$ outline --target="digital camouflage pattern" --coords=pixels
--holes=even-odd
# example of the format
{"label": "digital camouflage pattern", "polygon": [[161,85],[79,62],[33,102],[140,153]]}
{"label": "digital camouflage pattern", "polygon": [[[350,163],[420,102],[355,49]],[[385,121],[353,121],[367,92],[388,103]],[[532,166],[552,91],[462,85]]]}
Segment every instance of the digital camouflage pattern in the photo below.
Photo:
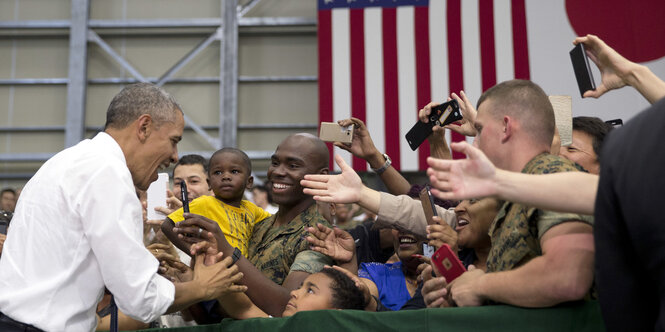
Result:
{"label": "digital camouflage pattern", "polygon": [[[509,202],[506,202],[499,211],[492,224],[489,231],[492,245],[487,261],[487,272],[507,271],[519,267],[535,257],[542,255],[542,249],[540,245],[540,237],[553,226],[569,221],[581,221],[593,225],[593,217],[577,214],[552,212]],[[543,174],[576,171],[580,169],[575,163],[564,158],[547,153],[543,153],[535,157],[525,166],[521,173],[532,174]]]}
{"label": "digital camouflage pattern", "polygon": [[318,211],[316,204],[312,205],[287,224],[280,226],[274,227],[275,215],[271,216],[255,226],[249,247],[248,260],[274,282],[281,285],[291,270],[312,273],[318,272],[326,265],[332,265],[333,261],[329,257],[309,249],[310,245],[305,238],[309,235],[305,227],[316,227],[317,222],[331,228],[331,226]]}

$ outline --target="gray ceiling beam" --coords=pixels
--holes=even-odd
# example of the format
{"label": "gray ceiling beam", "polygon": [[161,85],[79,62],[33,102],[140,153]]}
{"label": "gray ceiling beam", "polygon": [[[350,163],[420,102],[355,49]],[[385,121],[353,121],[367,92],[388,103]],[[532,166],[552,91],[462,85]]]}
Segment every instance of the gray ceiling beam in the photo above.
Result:
{"label": "gray ceiling beam", "polygon": [[64,144],[66,148],[74,145],[81,141],[84,137],[85,113],[87,78],[87,24],[89,13],[89,0],[71,0],[71,24],[69,42],[69,59],[68,63],[69,67],[67,90],[67,103],[65,131],[65,140]]}
{"label": "gray ceiling beam", "polygon": [[220,56],[220,92],[219,147],[237,147],[238,100],[237,102],[238,90],[238,17],[237,11],[238,0],[221,0],[222,6],[222,11],[221,16],[224,21],[223,35],[221,39]]}

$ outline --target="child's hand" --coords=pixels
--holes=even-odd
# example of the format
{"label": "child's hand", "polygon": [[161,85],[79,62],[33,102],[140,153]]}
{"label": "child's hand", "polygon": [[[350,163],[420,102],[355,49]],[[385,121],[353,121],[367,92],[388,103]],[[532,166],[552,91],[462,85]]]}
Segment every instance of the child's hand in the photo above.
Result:
{"label": "child's hand", "polygon": [[331,229],[321,224],[317,224],[317,227],[310,227],[306,229],[311,235],[306,238],[311,245],[311,249],[328,256],[334,260],[339,264],[347,263],[352,260],[355,250],[355,242],[352,236],[347,232],[338,228]]}

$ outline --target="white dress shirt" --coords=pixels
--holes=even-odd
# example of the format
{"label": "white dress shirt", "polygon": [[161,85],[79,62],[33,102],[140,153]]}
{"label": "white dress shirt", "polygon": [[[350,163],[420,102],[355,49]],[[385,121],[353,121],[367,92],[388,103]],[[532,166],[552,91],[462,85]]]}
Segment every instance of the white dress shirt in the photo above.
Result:
{"label": "white dress shirt", "polygon": [[95,138],[86,140],[59,153],[45,163],[24,188],[13,218],[0,260],[0,311],[11,318],[47,331],[92,331],[96,326],[96,307],[102,296],[105,285],[114,294],[116,303],[122,312],[143,322],[152,321],[164,313],[174,300],[175,289],[172,283],[157,274],[158,262],[145,248],[142,241],[142,211],[123,152],[114,139],[106,133],[99,133]]}

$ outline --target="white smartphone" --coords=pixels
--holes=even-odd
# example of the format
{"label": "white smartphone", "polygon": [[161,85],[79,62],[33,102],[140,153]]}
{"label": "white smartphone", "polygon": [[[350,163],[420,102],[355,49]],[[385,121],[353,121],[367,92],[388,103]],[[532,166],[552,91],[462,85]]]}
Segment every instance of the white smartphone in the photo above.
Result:
{"label": "white smartphone", "polygon": [[167,207],[167,189],[169,182],[169,173],[158,173],[158,179],[152,183],[149,187],[147,191],[147,216],[148,220],[158,220],[163,219],[167,216],[161,212],[155,211],[155,207],[161,206],[162,207]]}

